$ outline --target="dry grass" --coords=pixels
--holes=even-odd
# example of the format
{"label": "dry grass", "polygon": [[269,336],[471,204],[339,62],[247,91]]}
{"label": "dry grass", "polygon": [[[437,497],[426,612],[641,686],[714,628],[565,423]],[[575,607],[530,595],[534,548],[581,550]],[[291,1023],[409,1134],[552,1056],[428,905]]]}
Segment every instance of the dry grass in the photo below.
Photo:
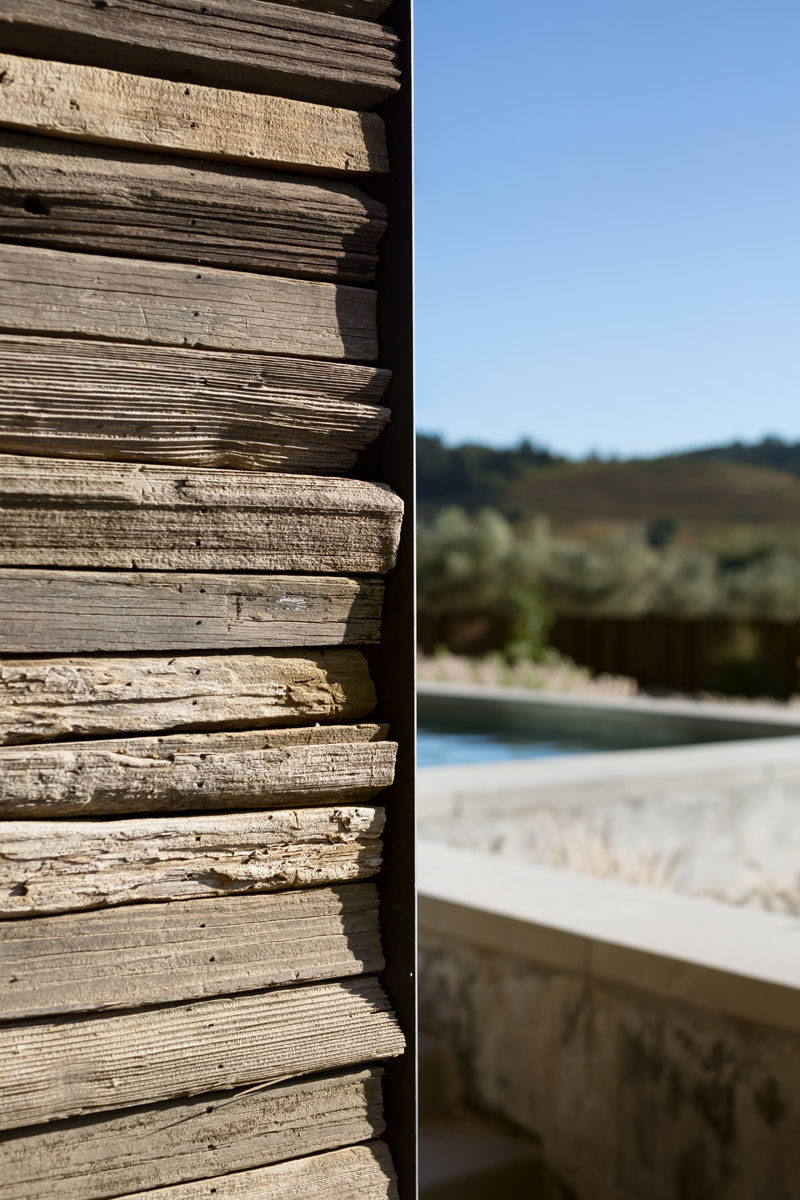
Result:
{"label": "dry grass", "polygon": [[509,664],[501,654],[489,654],[482,657],[462,657],[443,651],[430,656],[420,655],[417,662],[418,677],[421,682],[442,682],[472,686],[504,686],[580,695],[628,697],[637,694],[637,686],[634,680],[626,677],[603,675],[593,678],[591,672],[554,652],[550,652],[544,662],[525,660]]}

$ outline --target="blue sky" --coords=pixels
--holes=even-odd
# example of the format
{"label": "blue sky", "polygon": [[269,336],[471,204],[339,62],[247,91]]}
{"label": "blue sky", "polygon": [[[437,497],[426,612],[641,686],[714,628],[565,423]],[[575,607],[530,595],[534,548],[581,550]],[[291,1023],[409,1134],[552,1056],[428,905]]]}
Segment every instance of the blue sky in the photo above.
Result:
{"label": "blue sky", "polygon": [[502,446],[525,436],[568,453],[646,454],[773,432],[800,440],[800,4],[793,0],[536,0],[416,0],[417,399],[419,428],[455,441],[471,439]]}

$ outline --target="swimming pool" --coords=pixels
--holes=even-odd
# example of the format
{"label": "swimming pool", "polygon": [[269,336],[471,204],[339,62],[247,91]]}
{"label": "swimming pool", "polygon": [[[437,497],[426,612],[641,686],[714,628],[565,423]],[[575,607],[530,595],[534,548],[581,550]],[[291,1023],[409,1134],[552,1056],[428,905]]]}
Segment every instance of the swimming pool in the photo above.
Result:
{"label": "swimming pool", "polygon": [[463,765],[526,759],[540,759],[612,751],[660,748],[798,734],[798,714],[789,720],[777,709],[774,718],[751,715],[739,708],[642,699],[597,702],[495,689],[448,690],[448,685],[422,685],[418,694],[418,766],[423,767]]}

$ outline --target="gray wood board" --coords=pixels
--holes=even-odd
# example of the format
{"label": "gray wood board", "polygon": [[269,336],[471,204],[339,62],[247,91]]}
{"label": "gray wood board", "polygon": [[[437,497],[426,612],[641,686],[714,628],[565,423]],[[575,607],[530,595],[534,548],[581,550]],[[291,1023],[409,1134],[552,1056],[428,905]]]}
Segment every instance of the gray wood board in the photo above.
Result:
{"label": "gray wood board", "polygon": [[379,578],[362,577],[243,574],[230,575],[173,572],[32,570],[0,568],[0,654],[97,653],[230,650],[374,643],[379,642],[383,585]]}
{"label": "gray wood board", "polygon": [[12,1133],[0,1141],[0,1198],[9,1200],[95,1200],[236,1172],[380,1137],[385,1127],[381,1089],[381,1066],[247,1092],[213,1093],[203,1097],[65,1122]]}
{"label": "gray wood board", "polygon": [[376,19],[382,16],[389,6],[390,0],[277,0],[277,2],[314,11],[324,11],[362,19]]}
{"label": "gray wood board", "polygon": [[278,356],[58,338],[0,334],[0,450],[13,453],[196,466],[297,471],[323,475],[339,475],[353,468],[357,454],[379,434],[388,420],[389,410],[379,404],[391,373],[371,367]]}
{"label": "gray wood board", "polygon": [[377,23],[259,0],[206,0],[202,7],[179,0],[126,0],[125,4],[88,4],[75,0],[5,0],[0,13],[0,42],[8,51],[196,83],[282,95],[302,100],[351,107],[369,107],[399,90],[399,72],[396,60],[397,39],[392,31]]}
{"label": "gray wood board", "polygon": [[396,1176],[388,1149],[382,1142],[356,1146],[319,1155],[173,1188],[165,1188],[143,1193],[130,1194],[121,1200],[205,1200],[212,1191],[219,1200],[288,1200],[291,1196],[305,1200],[397,1200]]}
{"label": "gray wood board", "polygon": [[[147,156],[119,149],[113,151],[7,132],[0,134],[0,235],[1,239],[77,251],[179,261],[219,267],[364,284],[374,279],[378,242],[386,227],[386,207],[348,184],[288,178],[229,166]],[[97,12],[123,11],[118,5]]]}
{"label": "gray wood board", "polygon": [[194,156],[332,176],[388,172],[385,126],[378,115],[271,96],[149,78],[144,76],[0,53],[0,126],[69,139]]}
{"label": "gray wood board", "polygon": [[267,812],[142,818],[119,820],[0,821],[0,917],[40,916],[142,902],[182,900],[344,883],[373,877],[380,868],[384,811],[373,807],[342,806],[335,808],[300,808]]}
{"label": "gray wood board", "polygon": [[211,732],[228,728],[265,728],[362,719],[375,707],[376,697],[365,656],[357,650],[326,650],[240,654],[23,658],[0,660],[0,745],[63,739],[165,732]]}
{"label": "gray wood board", "polygon": [[349,1067],[397,1056],[403,1052],[404,1040],[385,994],[374,977],[369,976],[337,982],[301,986],[123,1013],[60,1019],[54,1023],[7,1023],[0,1026],[0,1057],[5,1065],[4,1087],[0,1093],[0,1128],[14,1128],[112,1109],[119,1109],[217,1090],[281,1081],[303,1075]]}
{"label": "gray wood board", "polygon": [[[290,892],[186,901],[181,903],[142,904],[85,913],[4,922],[0,930],[0,1020],[13,1020],[170,1003],[377,972],[384,967],[379,938],[377,891],[371,882]],[[0,1196],[4,1196],[0,1172]]]}
{"label": "gray wood board", "polygon": [[385,573],[394,565],[402,518],[402,502],[386,485],[326,477],[136,464],[118,464],[0,454],[0,566],[50,566],[155,570]]}
{"label": "gray wood board", "polygon": [[378,357],[374,290],[206,267],[86,254],[30,246],[0,244],[0,327],[4,332],[71,336],[183,347],[298,355],[369,362]]}
{"label": "gray wood board", "polygon": [[314,729],[151,736],[0,748],[0,818],[37,818],[119,816],[149,813],[235,811],[368,802],[393,782],[397,744],[385,740],[386,726],[324,726]]}

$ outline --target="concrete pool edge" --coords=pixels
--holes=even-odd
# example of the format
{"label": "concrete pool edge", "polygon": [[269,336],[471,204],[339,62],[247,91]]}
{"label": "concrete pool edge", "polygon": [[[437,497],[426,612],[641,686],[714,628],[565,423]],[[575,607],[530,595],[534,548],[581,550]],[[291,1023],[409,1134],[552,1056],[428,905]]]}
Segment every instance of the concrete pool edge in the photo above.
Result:
{"label": "concrete pool edge", "polygon": [[613,983],[750,1023],[800,1034],[800,919],[573,873],[566,870],[522,863],[422,840],[419,846],[420,933],[464,942],[553,969]]}

